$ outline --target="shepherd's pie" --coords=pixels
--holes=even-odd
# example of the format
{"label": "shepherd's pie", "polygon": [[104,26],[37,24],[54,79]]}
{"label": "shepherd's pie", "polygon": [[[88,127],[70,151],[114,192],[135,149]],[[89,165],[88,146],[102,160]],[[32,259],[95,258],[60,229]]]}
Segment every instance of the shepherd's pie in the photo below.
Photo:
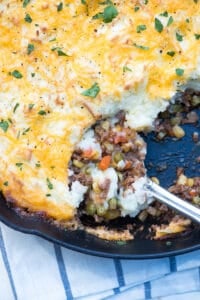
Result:
{"label": "shepherd's pie", "polygon": [[[0,169],[0,187],[6,199],[14,204],[31,212],[44,212],[46,216],[59,221],[72,221],[75,217],[78,209],[88,191],[88,186],[80,180],[73,180],[74,172],[72,166],[74,162],[76,168],[81,168],[80,161],[72,155],[75,149],[82,149],[86,160],[92,157],[90,173],[94,190],[100,188],[94,184],[106,179],[110,180],[103,198],[105,210],[111,198],[118,195],[123,215],[135,216],[145,204],[139,191],[145,177],[143,162],[145,154],[145,145],[136,132],[152,128],[153,123],[159,112],[164,111],[180,87],[192,80],[198,80],[200,76],[200,2],[196,0],[144,0],[104,1],[76,0],[72,1],[4,0],[0,2]],[[124,196],[123,183],[119,188],[117,173],[111,165],[112,156],[105,158],[97,138],[98,133],[94,124],[104,126],[108,135],[111,127],[118,138],[116,144],[131,143],[138,146],[135,160],[141,161],[141,170],[132,183],[137,195],[133,198],[128,191]],[[128,167],[119,152],[114,159],[119,170]],[[94,195],[90,197],[97,203],[103,201]],[[123,140],[124,132],[128,135]],[[123,118],[119,116],[122,110]]]}

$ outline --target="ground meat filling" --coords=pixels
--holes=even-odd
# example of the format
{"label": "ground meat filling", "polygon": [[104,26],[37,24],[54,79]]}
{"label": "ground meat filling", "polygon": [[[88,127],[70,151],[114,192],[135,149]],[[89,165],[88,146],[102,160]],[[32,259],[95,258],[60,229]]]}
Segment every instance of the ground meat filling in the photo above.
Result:
{"label": "ground meat filling", "polygon": [[169,190],[170,192],[175,194],[180,197],[181,197],[196,206],[200,206],[200,177],[187,178],[182,172],[179,176],[177,181],[175,185],[171,186]]}
{"label": "ground meat filling", "polygon": [[[153,208],[155,208],[155,215],[158,221],[151,226],[152,232],[155,239],[164,239],[175,236],[183,232],[187,232],[193,229],[193,225],[191,220],[179,215],[174,211],[162,204],[156,201],[153,205]],[[196,177],[190,178],[184,175],[182,167],[177,170],[177,180],[174,185],[172,185],[169,189],[170,192],[198,207],[200,207],[200,177]]]}
{"label": "ground meat filling", "polygon": [[[130,206],[135,200],[125,196],[137,192],[134,185],[140,180],[145,178],[146,171],[144,165],[144,160],[146,152],[146,146],[144,141],[134,130],[126,127],[125,112],[120,112],[113,119],[99,121],[93,128],[86,133],[85,138],[77,146],[73,154],[69,167],[71,173],[69,187],[74,181],[78,181],[83,185],[89,187],[78,210],[78,216],[81,223],[87,231],[104,239],[113,240],[129,240],[135,237],[157,239],[166,239],[186,234],[198,227],[195,223],[179,214],[165,205],[155,200],[149,205],[142,203],[136,207],[131,207],[130,211],[124,205],[124,200]],[[197,129],[192,136],[193,143],[199,143],[199,121],[198,110],[200,106],[200,92],[192,89],[187,89],[183,92],[179,92],[175,102],[170,104],[167,110],[159,114],[154,123],[154,139],[160,141],[168,137],[177,140],[182,138],[185,134],[182,124],[195,124]],[[199,207],[200,207],[200,177],[187,178],[184,174],[184,168],[177,168],[177,181],[168,189],[173,193]],[[200,163],[200,156],[197,156],[196,162]],[[154,177],[152,179],[159,183],[158,179]],[[140,185],[138,189],[143,188]],[[133,214],[130,213],[132,209]]]}
{"label": "ground meat filling", "polygon": [[[174,137],[178,139],[183,137],[185,134],[183,129],[180,125],[187,124],[197,124],[199,120],[199,117],[195,109],[198,109],[200,106],[200,91],[196,91],[192,89],[188,88],[183,92],[179,92],[174,103],[170,104],[170,105],[166,111],[160,113],[155,121],[154,127],[154,131],[156,135],[157,140],[162,140],[166,137]],[[194,141],[198,142],[199,136],[198,132],[195,132],[193,139]]]}
{"label": "ground meat filling", "polygon": [[[85,134],[85,138],[77,146],[73,154],[69,168],[72,174],[70,177],[70,184],[75,181],[79,181],[83,185],[88,187],[87,193],[84,196],[84,200],[81,204],[79,209],[83,213],[94,217],[95,221],[110,220],[119,217],[123,212],[123,204],[128,194],[136,192],[134,185],[138,179],[144,178],[146,171],[144,165],[144,160],[146,152],[146,146],[144,141],[136,132],[136,131],[125,126],[125,114],[121,111],[113,118],[109,120],[103,120],[99,122]],[[135,214],[137,214],[139,209],[139,203],[135,209]],[[124,212],[125,215],[129,213]]]}

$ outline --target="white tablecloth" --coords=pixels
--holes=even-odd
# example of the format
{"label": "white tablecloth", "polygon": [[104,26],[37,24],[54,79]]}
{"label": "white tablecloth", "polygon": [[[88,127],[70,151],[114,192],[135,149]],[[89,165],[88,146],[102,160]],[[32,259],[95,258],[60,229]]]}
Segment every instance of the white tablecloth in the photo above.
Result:
{"label": "white tablecloth", "polygon": [[21,233],[13,230],[2,224],[0,225],[0,247],[1,251],[0,260],[0,300],[46,300],[85,299],[89,300],[108,299],[133,299],[186,300],[190,299],[195,300],[200,299],[200,250],[191,253],[169,258],[158,259],[154,260],[118,260],[95,257],[75,252],[53,244],[38,237]]}

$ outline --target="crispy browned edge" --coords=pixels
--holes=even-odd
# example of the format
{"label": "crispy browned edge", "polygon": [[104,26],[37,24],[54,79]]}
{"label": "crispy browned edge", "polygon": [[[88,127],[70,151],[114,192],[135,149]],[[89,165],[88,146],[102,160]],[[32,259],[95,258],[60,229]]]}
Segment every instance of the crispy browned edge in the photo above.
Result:
{"label": "crispy browned edge", "polygon": [[111,241],[124,241],[133,240],[134,238],[133,233],[132,235],[128,229],[123,229],[121,230],[117,229],[109,230],[104,226],[98,226],[94,228],[88,226],[84,226],[80,221],[76,215],[73,219],[74,220],[68,221],[58,221],[47,215],[45,211],[36,211],[34,212],[22,207],[17,206],[17,202],[13,197],[9,196],[5,197],[1,192],[2,197],[5,199],[6,205],[16,213],[19,217],[28,219],[37,220],[38,220],[57,227],[58,229],[65,230],[69,230],[74,231],[79,229],[80,230],[84,230],[88,233],[96,236],[102,239],[108,240]]}
{"label": "crispy browned edge", "polygon": [[55,226],[60,228],[63,229],[76,230],[79,226],[80,228],[79,223],[77,218],[72,219],[74,220],[68,221],[58,221],[54,219],[51,217],[49,217],[45,211],[30,211],[29,209],[21,207],[17,205],[17,200],[14,198],[8,195],[6,196],[1,193],[1,195],[5,200],[6,203],[8,207],[14,211],[17,215],[23,218],[30,218],[40,220],[49,224],[55,225]]}

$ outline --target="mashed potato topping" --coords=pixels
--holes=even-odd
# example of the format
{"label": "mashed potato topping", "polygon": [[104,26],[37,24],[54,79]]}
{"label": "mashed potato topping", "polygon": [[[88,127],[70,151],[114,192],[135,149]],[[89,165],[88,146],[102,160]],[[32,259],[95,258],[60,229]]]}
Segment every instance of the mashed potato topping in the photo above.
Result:
{"label": "mashed potato topping", "polygon": [[0,80],[1,84],[0,93],[0,186],[6,198],[17,205],[33,211],[45,211],[48,216],[61,220],[73,219],[76,209],[86,188],[79,183],[74,184],[74,189],[68,190],[68,165],[75,146],[80,140],[83,132],[103,116],[115,115],[121,109],[126,111],[126,125],[136,129],[141,129],[151,126],[158,112],[165,109],[170,98],[175,94],[178,87],[190,79],[200,79],[200,1],[190,0],[117,1],[89,1],[72,0],[67,1],[13,0],[9,1],[3,0],[0,4]]}

